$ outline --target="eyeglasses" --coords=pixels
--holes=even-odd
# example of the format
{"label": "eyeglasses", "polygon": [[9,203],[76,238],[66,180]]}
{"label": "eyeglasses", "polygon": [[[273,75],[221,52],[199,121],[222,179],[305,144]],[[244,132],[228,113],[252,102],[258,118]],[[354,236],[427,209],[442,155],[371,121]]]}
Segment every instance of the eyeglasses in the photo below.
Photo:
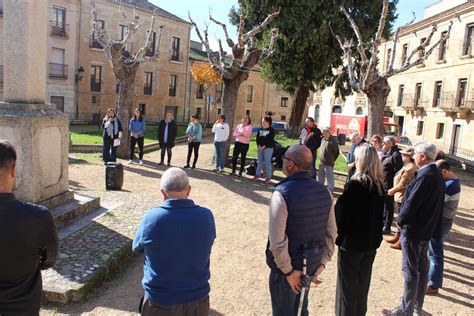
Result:
{"label": "eyeglasses", "polygon": [[297,166],[296,162],[293,160],[289,158],[284,155],[283,157],[282,155],[282,159],[287,160],[293,162],[294,165]]}

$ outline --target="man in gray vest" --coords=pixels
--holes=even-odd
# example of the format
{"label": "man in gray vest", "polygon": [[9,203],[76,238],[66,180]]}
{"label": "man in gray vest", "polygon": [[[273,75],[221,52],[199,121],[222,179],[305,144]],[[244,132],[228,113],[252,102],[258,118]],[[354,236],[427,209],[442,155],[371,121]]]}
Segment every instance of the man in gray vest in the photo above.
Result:
{"label": "man in gray vest", "polygon": [[[316,284],[318,277],[333,254],[335,238],[337,234],[332,197],[329,191],[321,184],[311,178],[308,172],[311,168],[312,153],[305,145],[293,145],[288,149],[283,157],[283,171],[288,176],[284,180],[277,184],[271,198],[269,215],[269,240],[266,252],[267,263],[271,270],[269,283],[272,305],[273,316],[280,316],[296,315],[299,306],[304,262],[306,262],[306,273]],[[307,315],[308,295],[309,286],[305,292],[302,309],[303,315]]]}

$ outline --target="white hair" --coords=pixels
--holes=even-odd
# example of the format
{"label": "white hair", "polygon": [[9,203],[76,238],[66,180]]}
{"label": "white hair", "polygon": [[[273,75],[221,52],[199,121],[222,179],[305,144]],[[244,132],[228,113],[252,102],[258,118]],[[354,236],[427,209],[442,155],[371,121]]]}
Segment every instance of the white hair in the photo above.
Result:
{"label": "white hair", "polygon": [[435,145],[429,142],[424,141],[426,142],[420,142],[415,145],[415,153],[424,154],[429,161],[435,161],[437,154],[437,149]]}
{"label": "white hair", "polygon": [[324,127],[322,131],[323,133],[326,132],[332,133],[332,131],[330,127]]}
{"label": "white hair", "polygon": [[394,136],[390,135],[386,135],[388,136],[384,136],[384,142],[387,141],[391,143],[393,145],[397,144],[396,143],[396,140]]}
{"label": "white hair", "polygon": [[162,190],[167,193],[172,192],[181,192],[187,190],[189,187],[189,179],[186,173],[182,170],[176,167],[172,167],[165,171],[162,175],[160,185]]}

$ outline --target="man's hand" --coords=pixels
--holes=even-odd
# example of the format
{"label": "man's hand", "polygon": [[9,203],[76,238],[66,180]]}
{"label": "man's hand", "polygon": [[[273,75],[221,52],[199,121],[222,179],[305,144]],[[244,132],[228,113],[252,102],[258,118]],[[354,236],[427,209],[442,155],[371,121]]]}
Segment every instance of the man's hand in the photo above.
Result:
{"label": "man's hand", "polygon": [[355,163],[351,163],[347,165],[349,170],[350,170],[354,167]]}
{"label": "man's hand", "polygon": [[325,266],[321,264],[318,268],[315,273],[315,275],[312,281],[315,285],[316,288],[318,284],[321,283],[321,280],[319,280],[319,275],[324,271],[325,267]]}
{"label": "man's hand", "polygon": [[395,191],[394,192],[393,188],[392,188],[387,191],[387,195],[392,196],[394,195]]}
{"label": "man's hand", "polygon": [[296,294],[300,293],[301,289],[301,278],[303,274],[302,271],[298,270],[294,270],[289,276],[286,276],[287,281],[291,288],[294,293]]}

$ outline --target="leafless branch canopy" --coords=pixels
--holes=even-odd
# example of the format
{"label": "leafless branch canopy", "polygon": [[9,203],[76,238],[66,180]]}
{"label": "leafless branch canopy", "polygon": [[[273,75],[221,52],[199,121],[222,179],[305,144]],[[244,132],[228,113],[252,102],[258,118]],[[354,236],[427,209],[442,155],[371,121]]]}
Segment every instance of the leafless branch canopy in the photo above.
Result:
{"label": "leafless branch canopy", "polygon": [[[94,0],[90,0],[92,20],[92,33],[95,40],[100,43],[103,48],[106,55],[114,70],[117,71],[124,67],[132,67],[150,60],[158,58],[158,52],[164,25],[159,26],[158,37],[154,47],[150,47],[153,45],[153,40],[156,21],[156,12],[153,12],[150,25],[146,37],[145,45],[142,47],[134,54],[127,51],[127,44],[132,41],[133,38],[137,31],[141,26],[138,20],[138,16],[133,11],[133,19],[130,21],[122,6],[119,7],[119,11],[127,23],[126,34],[122,40],[114,40],[110,39],[97,18],[97,12]],[[149,51],[153,51],[156,53],[152,56],[146,56]]]}
{"label": "leafless branch canopy", "polygon": [[201,42],[204,46],[208,55],[209,60],[211,64],[221,75],[223,79],[228,79],[233,78],[239,73],[244,72],[248,73],[262,58],[266,58],[270,56],[274,53],[274,46],[278,33],[278,29],[273,29],[269,47],[261,49],[256,47],[257,42],[256,35],[265,29],[279,13],[279,11],[269,14],[263,22],[247,33],[244,33],[245,16],[241,15],[240,19],[237,44],[229,37],[226,25],[212,17],[210,12],[210,21],[222,27],[226,38],[226,43],[232,50],[232,59],[226,64],[226,54],[222,46],[222,41],[218,39],[219,47],[219,59],[210,47],[207,34],[207,25],[203,32],[188,13],[190,22],[192,23]]}
{"label": "leafless branch canopy", "polygon": [[[397,44],[399,40],[399,34],[401,30],[402,29],[407,27],[412,24],[413,24],[416,19],[416,16],[414,12],[412,12],[413,16],[412,20],[405,24],[405,25],[398,27],[393,37],[392,44],[392,52],[396,52]],[[388,69],[388,71],[394,70],[393,69],[393,68],[395,60],[395,55],[397,54],[392,54]]]}

